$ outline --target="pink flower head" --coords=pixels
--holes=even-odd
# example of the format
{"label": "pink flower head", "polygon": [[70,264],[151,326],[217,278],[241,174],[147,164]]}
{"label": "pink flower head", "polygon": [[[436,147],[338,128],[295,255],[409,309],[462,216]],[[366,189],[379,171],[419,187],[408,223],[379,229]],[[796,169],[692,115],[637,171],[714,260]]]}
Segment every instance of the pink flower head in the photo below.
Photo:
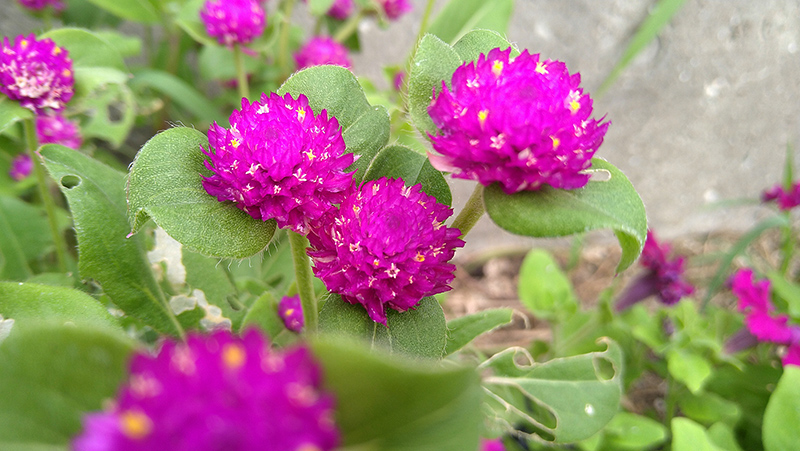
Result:
{"label": "pink flower head", "polygon": [[55,11],[62,11],[64,8],[64,3],[60,0],[19,0],[20,5],[28,9],[39,11],[51,5]]}
{"label": "pink flower head", "polygon": [[207,0],[200,12],[200,16],[206,27],[207,33],[221,44],[230,47],[236,44],[247,44],[262,34],[265,28],[265,12],[259,1],[255,0]]}
{"label": "pink flower head", "polygon": [[455,248],[464,246],[458,229],[445,226],[444,221],[452,214],[452,210],[421,191],[421,185],[406,187],[401,179],[382,179],[367,182],[343,200],[339,210],[333,210],[308,236],[312,248],[308,252],[314,263],[314,272],[331,292],[340,294],[344,300],[352,304],[362,304],[374,321],[387,325],[385,306],[402,312],[416,306],[422,298],[449,290],[455,267],[447,262],[454,256]]}
{"label": "pink flower head", "polygon": [[348,68],[352,66],[351,62],[348,57],[348,52],[346,47],[329,37],[319,36],[313,38],[306,43],[294,56],[298,69],[321,65],[336,65]]}
{"label": "pink flower head", "polygon": [[778,184],[762,193],[762,201],[767,202],[776,201],[779,209],[783,211],[790,210],[800,205],[800,183],[794,183],[790,189],[786,190],[782,184]]}
{"label": "pink flower head", "polygon": [[765,313],[773,312],[774,308],[770,299],[770,281],[767,279],[756,281],[752,269],[745,268],[739,270],[731,277],[730,282],[733,294],[737,297],[739,310],[743,312],[750,310],[754,312]]}
{"label": "pink flower head", "polygon": [[58,144],[75,149],[81,148],[82,140],[79,130],[75,123],[66,119],[60,114],[47,115],[43,114],[36,117],[36,128],[38,139],[40,144]]}
{"label": "pink flower head", "polygon": [[438,96],[434,95],[428,111],[440,133],[430,136],[434,148],[440,155],[429,153],[430,162],[439,170],[452,172],[452,177],[475,180],[487,186],[498,181],[507,194],[528,190],[536,190],[546,183],[554,188],[573,189],[584,187],[590,178],[584,171],[590,167],[592,157],[603,141],[609,122],[599,122],[591,117],[593,101],[580,87],[580,74],[570,75],[563,62],[549,60],[541,61],[538,54],[531,55],[526,51],[514,58],[509,57],[511,50],[493,49],[486,55],[481,54],[476,62],[465,63],[456,70],[452,78],[452,91],[444,83]]}
{"label": "pink flower head", "polygon": [[278,312],[286,328],[294,332],[301,332],[304,325],[304,319],[302,306],[299,294],[294,296],[285,296],[279,301],[278,308]]}
{"label": "pink flower head", "polygon": [[328,9],[327,15],[335,19],[339,20],[343,20],[348,18],[352,14],[354,6],[353,0],[335,0],[333,4],[329,10]]}
{"label": "pink flower head", "polygon": [[413,8],[411,4],[408,0],[378,0],[378,2],[381,6],[386,16],[391,20],[396,20],[405,13],[410,12]]}
{"label": "pink flower head", "polygon": [[205,166],[215,174],[203,178],[202,184],[208,193],[221,201],[232,201],[241,209],[257,219],[266,220],[274,218],[279,226],[288,228],[305,235],[311,223],[341,201],[352,182],[352,172],[344,172],[355,158],[351,153],[344,154],[345,146],[338,121],[334,117],[329,118],[325,109],[315,116],[304,94],[295,99],[289,94],[282,96],[272,93],[251,104],[243,97],[241,111],[234,109],[229,120],[232,128],[226,129],[215,123],[208,129],[209,149],[203,151],[208,157]]}
{"label": "pink flower head", "polygon": [[33,168],[33,161],[31,157],[27,154],[20,154],[14,158],[11,163],[11,167],[9,172],[9,176],[16,181],[20,181],[26,177],[30,174]]}
{"label": "pink flower head", "polygon": [[13,100],[19,101],[21,106],[38,113],[47,108],[61,110],[72,97],[74,81],[72,66],[72,61],[68,56],[68,51],[58,46],[47,37],[38,42],[33,34],[26,37],[21,35],[17,36],[12,47],[7,37],[3,38],[2,48],[0,48],[0,92]]}
{"label": "pink flower head", "polygon": [[190,335],[186,343],[167,342],[156,356],[140,354],[133,357],[129,379],[121,388],[115,402],[103,412],[91,413],[84,418],[84,431],[73,443],[75,451],[195,450],[200,451],[224,450],[239,451],[332,450],[339,444],[339,435],[333,420],[334,399],[322,390],[320,370],[307,349],[302,347],[284,351],[272,351],[258,332],[250,331],[241,338],[233,336],[228,332],[218,332],[208,336]]}
{"label": "pink flower head", "polygon": [[747,314],[745,318],[745,324],[752,335],[756,337],[759,341],[787,345],[791,343],[797,334],[796,330],[797,326],[788,326],[789,317],[785,315],[772,315],[766,312],[752,311]]}
{"label": "pink flower head", "polygon": [[789,346],[784,357],[783,358],[782,362],[784,366],[791,365],[800,366],[800,343],[796,343]]}
{"label": "pink flower head", "polygon": [[616,306],[617,311],[621,311],[642,300],[652,295],[657,295],[662,303],[668,305],[674,305],[684,297],[691,295],[694,291],[693,286],[684,279],[684,267],[685,261],[683,257],[669,258],[670,246],[666,243],[662,245],[657,241],[653,233],[649,230],[640,260],[641,265],[648,270],[644,275],[635,280],[621,296]]}
{"label": "pink flower head", "polygon": [[491,440],[485,439],[481,439],[481,451],[505,451],[505,447],[501,439],[495,439]]}

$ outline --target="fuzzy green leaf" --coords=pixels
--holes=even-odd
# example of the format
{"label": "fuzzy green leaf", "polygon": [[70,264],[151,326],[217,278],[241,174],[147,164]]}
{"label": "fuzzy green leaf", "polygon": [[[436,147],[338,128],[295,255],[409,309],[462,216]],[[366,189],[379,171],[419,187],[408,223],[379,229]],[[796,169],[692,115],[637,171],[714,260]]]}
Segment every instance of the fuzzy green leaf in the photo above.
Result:
{"label": "fuzzy green leaf", "polygon": [[800,430],[797,426],[800,422],[800,367],[792,365],[786,365],[782,376],[775,390],[770,397],[764,416],[763,430],[765,451],[782,451],[795,449],[800,441]]}
{"label": "fuzzy green leaf", "polygon": [[12,100],[4,96],[0,96],[0,134],[7,128],[17,122],[32,118],[34,117],[32,112],[26,108],[21,107],[18,102]]}
{"label": "fuzzy green leaf", "polygon": [[521,302],[534,316],[549,320],[564,318],[578,310],[577,299],[572,289],[571,283],[552,256],[547,251],[540,249],[534,249],[527,254],[520,269],[518,291]]}
{"label": "fuzzy green leaf", "polygon": [[[119,51],[103,38],[85,29],[69,28],[58,28],[44,34],[41,38],[50,38],[58,45],[66,49],[75,69],[84,68],[102,67],[115,69],[127,73],[127,68]],[[112,0],[113,3],[134,3],[134,1],[128,2],[117,2]]]}
{"label": "fuzzy green leaf", "polygon": [[[492,49],[499,48],[503,50],[513,46],[512,44],[495,31],[487,30],[474,30],[462,37],[453,47],[461,59],[465,62],[476,61],[480,54],[488,54]],[[520,53],[516,48],[512,48],[511,57],[516,56]]]}
{"label": "fuzzy green leaf", "polygon": [[32,274],[30,267],[28,263],[45,253],[52,245],[52,239],[46,217],[42,209],[10,196],[0,196],[0,254],[4,262],[0,262],[0,279],[9,280],[24,280]]}
{"label": "fuzzy green leaf", "polygon": [[488,29],[504,34],[506,33],[513,8],[513,0],[450,0],[442,9],[428,28],[428,32],[448,43],[453,44],[470,31],[476,29]]}
{"label": "fuzzy green leaf", "polygon": [[127,0],[123,1],[115,0],[87,0],[97,6],[121,18],[145,24],[153,24],[161,21],[161,16],[156,5],[162,3],[149,0]]}
{"label": "fuzzy green leaf", "polygon": [[426,139],[428,133],[434,134],[437,130],[429,115],[427,109],[431,102],[434,90],[438,93],[442,88],[443,81],[449,87],[454,72],[463,62],[456,51],[446,43],[434,35],[426,34],[420,42],[412,64],[408,82],[408,91],[409,113],[413,124]]}
{"label": "fuzzy green leaf", "polygon": [[449,206],[452,202],[452,196],[448,185],[441,172],[432,167],[427,157],[416,152],[404,146],[392,145],[381,150],[375,158],[366,173],[365,180],[376,180],[382,177],[397,178],[402,178],[406,186],[421,184],[422,191],[435,198],[438,202]]}
{"label": "fuzzy green leaf", "polygon": [[506,308],[498,308],[485,310],[473,314],[460,317],[447,322],[448,335],[446,344],[445,355],[452,354],[465,346],[473,340],[482,334],[509,323],[512,321],[513,310]]}

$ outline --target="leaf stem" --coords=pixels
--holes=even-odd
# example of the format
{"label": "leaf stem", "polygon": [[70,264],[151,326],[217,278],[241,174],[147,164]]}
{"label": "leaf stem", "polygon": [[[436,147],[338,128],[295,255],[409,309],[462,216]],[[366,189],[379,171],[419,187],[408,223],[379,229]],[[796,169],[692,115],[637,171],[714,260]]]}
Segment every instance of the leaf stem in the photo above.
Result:
{"label": "leaf stem", "polygon": [[57,257],[59,272],[67,272],[66,249],[66,244],[59,230],[56,215],[56,208],[54,200],[50,193],[42,163],[36,151],[38,144],[35,128],[34,119],[30,118],[23,121],[23,125],[27,148],[33,163],[33,171],[36,178],[40,196],[44,206],[55,247]]}
{"label": "leaf stem", "polygon": [[357,29],[360,23],[364,16],[364,9],[358,11],[358,13],[351,16],[337,31],[333,37],[334,41],[341,43],[348,39]]}
{"label": "leaf stem", "polygon": [[289,40],[291,25],[291,17],[294,6],[295,0],[286,0],[284,5],[283,20],[281,27],[279,39],[278,66],[283,75],[288,76],[289,72]]}
{"label": "leaf stem", "polygon": [[288,231],[288,236],[290,243],[294,264],[297,288],[300,296],[305,324],[305,330],[310,333],[316,333],[318,326],[318,314],[317,301],[314,294],[312,282],[312,273],[310,264],[310,260],[306,253],[306,249],[308,246],[308,241],[304,236],[292,231]]}
{"label": "leaf stem", "polygon": [[451,227],[458,228],[461,232],[461,238],[463,239],[478,221],[485,211],[483,199],[484,188],[481,184],[477,184],[472,194],[464,207],[452,223]]}
{"label": "leaf stem", "polygon": [[793,256],[794,250],[794,239],[791,221],[791,215],[790,211],[783,212],[787,222],[783,228],[783,252],[781,266],[781,274],[786,276],[789,268],[789,265]]}
{"label": "leaf stem", "polygon": [[239,44],[235,44],[233,48],[237,77],[237,85],[239,94],[241,98],[248,98],[249,93],[249,89],[246,71],[244,66],[243,53]]}

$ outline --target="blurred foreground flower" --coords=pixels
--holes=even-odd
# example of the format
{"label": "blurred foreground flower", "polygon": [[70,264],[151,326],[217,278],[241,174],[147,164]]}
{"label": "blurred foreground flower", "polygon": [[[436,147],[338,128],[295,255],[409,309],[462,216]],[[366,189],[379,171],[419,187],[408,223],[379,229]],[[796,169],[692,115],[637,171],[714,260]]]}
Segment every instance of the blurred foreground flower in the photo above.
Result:
{"label": "blurred foreground flower", "polygon": [[348,52],[346,47],[329,37],[318,36],[309,40],[294,56],[298,70],[309,67],[328,64],[341,66],[349,69],[352,65],[348,57]]}
{"label": "blurred foreground flower", "polygon": [[451,209],[421,191],[421,185],[406,187],[401,179],[388,179],[384,177],[364,184],[341,203],[340,209],[331,211],[308,236],[311,246],[308,254],[314,262],[314,272],[331,292],[340,294],[347,303],[364,305],[371,319],[382,324],[387,325],[385,306],[402,312],[416,306],[422,298],[449,290],[455,266],[447,262],[454,256],[455,248],[464,246],[458,229],[448,227],[443,223],[452,213]]}
{"label": "blurred foreground flower", "polygon": [[115,402],[103,412],[88,414],[84,420],[84,431],[73,443],[75,451],[147,450],[238,451],[271,451],[332,450],[339,444],[339,435],[333,419],[334,399],[322,391],[320,370],[307,349],[302,347],[284,351],[272,351],[258,332],[251,330],[240,338],[223,331],[207,336],[193,335],[184,343],[167,342],[156,356],[139,354],[132,359],[130,377],[122,387]]}
{"label": "blurred foreground flower", "polygon": [[20,5],[24,7],[32,10],[39,11],[51,5],[55,11],[62,11],[64,8],[64,3],[60,0],[19,0]]}
{"label": "blurred foreground flower", "polygon": [[428,110],[433,122],[441,131],[430,138],[437,154],[429,153],[431,162],[438,170],[452,172],[452,177],[475,180],[487,186],[498,181],[507,194],[528,190],[535,190],[546,184],[556,188],[575,189],[585,186],[590,176],[585,172],[590,166],[592,157],[603,141],[609,122],[600,122],[592,118],[592,100],[580,87],[580,74],[570,75],[563,62],[549,60],[541,61],[538,54],[531,55],[526,50],[517,57],[510,57],[511,50],[494,49],[486,55],[481,54],[477,61],[464,64],[454,72],[450,89],[443,81],[441,93],[434,96]]}
{"label": "blurred foreground flower", "polygon": [[289,93],[282,97],[274,93],[262,94],[261,101],[251,103],[243,98],[241,111],[235,109],[230,116],[231,129],[226,129],[215,123],[209,128],[209,150],[202,149],[208,157],[205,166],[215,174],[204,178],[202,184],[206,191],[220,201],[232,201],[241,209],[257,219],[266,220],[274,218],[279,227],[288,228],[301,234],[306,234],[311,223],[344,199],[344,191],[350,186],[353,173],[343,172],[354,160],[353,153],[344,154],[345,146],[338,121],[334,117],[328,118],[326,109],[315,115],[303,94],[295,100]]}
{"label": "blurred foreground flower", "polygon": [[770,202],[774,201],[778,204],[779,209],[783,211],[790,210],[800,205],[800,182],[795,182],[789,190],[786,190],[782,184],[776,184],[773,188],[766,190],[762,193],[762,202]]}
{"label": "blurred foreground flower", "polygon": [[210,36],[216,38],[220,44],[230,47],[236,44],[248,44],[263,33],[265,26],[265,12],[259,1],[253,0],[207,0],[200,12],[200,16]]}
{"label": "blurred foreground flower", "polygon": [[303,311],[300,297],[298,294],[294,296],[285,296],[279,301],[278,308],[279,315],[283,321],[284,325],[287,329],[298,333],[302,330],[304,323]]}
{"label": "blurred foreground flower", "polygon": [[685,261],[683,257],[677,257],[673,259],[668,258],[671,249],[668,244],[659,244],[652,231],[648,231],[644,248],[641,255],[640,264],[649,271],[634,280],[621,295],[615,307],[617,311],[622,311],[651,296],[657,295],[662,303],[668,305],[674,305],[684,297],[691,295],[694,291],[693,286],[684,279],[684,265]]}
{"label": "blurred foreground flower", "polygon": [[20,181],[26,177],[30,174],[33,168],[33,161],[31,157],[27,154],[21,154],[12,159],[11,166],[9,172],[9,176],[16,181]]}
{"label": "blurred foreground flower", "polygon": [[0,51],[0,92],[13,100],[19,101],[20,105],[37,113],[49,108],[60,111],[72,97],[74,81],[72,62],[66,50],[58,46],[48,38],[37,41],[32,33],[28,36],[17,36],[12,45],[5,36]]}
{"label": "blurred foreground flower", "polygon": [[505,451],[505,447],[501,439],[495,439],[491,440],[485,439],[481,439],[481,451]]}
{"label": "blurred foreground flower", "polygon": [[58,144],[75,149],[81,148],[82,140],[79,130],[75,123],[65,118],[60,114],[55,114],[51,115],[45,114],[36,116],[36,128],[38,140],[40,145],[47,144]]}

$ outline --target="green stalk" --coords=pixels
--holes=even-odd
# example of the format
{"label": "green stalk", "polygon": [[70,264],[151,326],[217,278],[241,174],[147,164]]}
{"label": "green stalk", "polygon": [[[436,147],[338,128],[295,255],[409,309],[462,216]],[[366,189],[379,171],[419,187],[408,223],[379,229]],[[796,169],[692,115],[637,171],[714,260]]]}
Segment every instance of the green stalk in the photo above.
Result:
{"label": "green stalk", "polygon": [[484,188],[481,184],[477,184],[472,194],[464,207],[452,223],[451,227],[458,228],[461,232],[461,238],[463,239],[478,221],[485,211],[483,199],[483,194]]}
{"label": "green stalk", "polygon": [[341,43],[348,39],[357,29],[360,23],[364,16],[364,9],[358,11],[358,13],[351,16],[337,31],[333,38],[337,42]]}
{"label": "green stalk", "polygon": [[241,98],[247,98],[249,94],[249,89],[246,71],[244,66],[243,53],[239,44],[236,44],[233,49],[236,68],[238,91]]}
{"label": "green stalk", "polygon": [[36,152],[38,145],[35,129],[34,118],[24,120],[23,125],[26,142],[33,165],[33,169],[37,182],[40,196],[45,208],[56,251],[58,266],[60,272],[66,272],[67,268],[66,253],[66,244],[59,230],[56,215],[56,208],[54,200],[50,194],[43,166]]}
{"label": "green stalk", "polygon": [[304,236],[292,231],[288,231],[288,236],[290,243],[294,264],[297,288],[300,296],[305,324],[305,330],[310,333],[316,333],[318,326],[318,312],[317,301],[314,294],[312,282],[312,273],[310,264],[310,260],[306,253],[306,249],[309,245],[308,241]]}
{"label": "green stalk", "polygon": [[785,276],[787,275],[789,267],[794,251],[794,239],[791,221],[791,213],[787,211],[783,213],[786,218],[786,225],[782,228],[783,234],[783,247],[781,267],[781,274]]}
{"label": "green stalk", "polygon": [[289,74],[289,37],[291,26],[291,17],[295,1],[296,0],[286,0],[284,5],[283,20],[281,27],[279,39],[278,61],[277,62],[282,74],[287,75]]}

